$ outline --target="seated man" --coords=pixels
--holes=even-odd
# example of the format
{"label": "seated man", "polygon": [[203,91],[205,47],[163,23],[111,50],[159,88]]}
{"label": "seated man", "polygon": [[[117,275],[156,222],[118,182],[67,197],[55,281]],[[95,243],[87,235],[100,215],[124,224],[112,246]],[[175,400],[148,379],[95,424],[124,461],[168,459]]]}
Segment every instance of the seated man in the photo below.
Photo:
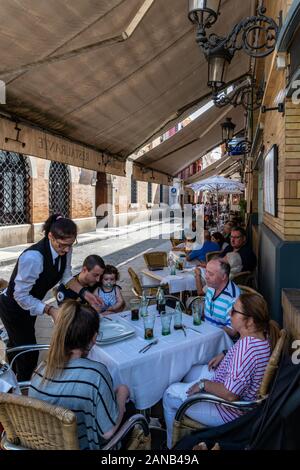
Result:
{"label": "seated man", "polygon": [[219,245],[216,243],[211,241],[211,237],[209,231],[205,229],[204,234],[204,242],[201,248],[202,249],[197,249],[192,251],[187,257],[187,261],[197,260],[200,262],[205,262],[206,260],[206,254],[209,252],[215,251],[219,251]]}
{"label": "seated man", "polygon": [[250,246],[247,242],[246,233],[244,229],[240,227],[234,227],[231,232],[230,239],[230,245],[222,252],[221,257],[226,257],[227,253],[234,252],[238,252],[242,260],[242,272],[248,271],[252,271],[255,269],[257,262],[256,257]]}
{"label": "seated man", "polygon": [[[274,348],[280,333],[278,326],[269,317],[267,306],[263,298],[256,294],[242,294],[235,303],[231,313],[233,327],[240,333],[240,340],[228,351],[224,351],[212,359],[208,365],[195,365],[184,379],[184,383],[175,383],[168,387],[163,398],[164,412],[167,429],[167,444],[171,449],[173,423],[178,407],[191,395],[201,392],[210,393],[228,401],[247,400],[255,400],[271,353]],[[222,425],[239,417],[243,413],[238,410],[229,408],[225,405],[203,402],[194,405],[188,409],[187,416],[209,427]]]}
{"label": "seated man", "polygon": [[202,247],[201,246],[196,240],[196,236],[193,232],[189,231],[185,231],[185,237],[184,242],[183,242],[179,244],[174,248],[172,248],[172,251],[182,251],[189,252],[189,253],[194,250],[198,250]]}
{"label": "seated man", "polygon": [[[103,260],[100,256],[96,255],[90,255],[84,260],[81,272],[69,280],[66,284],[61,283],[58,287],[56,293],[56,298],[58,305],[67,299],[72,299],[76,300],[81,299],[84,304],[85,302],[83,295],[86,290],[93,292],[97,286],[103,273],[105,268],[105,264]],[[74,292],[69,285],[75,278],[82,287],[79,293]]]}
{"label": "seated man", "polygon": [[232,327],[230,313],[233,305],[240,294],[240,289],[233,282],[229,280],[230,270],[230,265],[220,258],[216,258],[207,263],[205,276],[207,287],[205,298],[204,313],[205,320],[213,325],[223,329],[232,337],[236,336],[236,332]]}

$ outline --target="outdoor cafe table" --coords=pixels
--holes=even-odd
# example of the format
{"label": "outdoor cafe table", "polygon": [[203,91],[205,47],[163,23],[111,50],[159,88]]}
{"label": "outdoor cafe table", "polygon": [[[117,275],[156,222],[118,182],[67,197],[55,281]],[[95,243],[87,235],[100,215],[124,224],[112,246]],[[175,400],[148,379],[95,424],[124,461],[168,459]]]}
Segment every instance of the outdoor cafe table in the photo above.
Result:
{"label": "outdoor cafe table", "polygon": [[159,285],[168,284],[170,294],[175,293],[187,291],[192,291],[197,290],[195,278],[193,270],[187,271],[183,270],[183,271],[176,270],[176,275],[170,275],[170,269],[167,267],[161,270],[151,271],[147,269],[143,269],[141,272],[142,278],[142,284],[145,286],[149,285],[153,285],[153,280],[158,282]]}
{"label": "outdoor cafe table", "polygon": [[[194,364],[207,364],[212,357],[231,347],[233,343],[227,334],[222,330],[204,322],[199,326],[194,326],[192,317],[183,314],[183,323],[188,327],[194,328],[197,332],[187,328],[185,337],[183,330],[174,330],[172,319],[171,334],[166,336],[161,336],[161,322],[157,312],[154,330],[154,339],[158,339],[158,343],[144,353],[138,353],[150,341],[144,339],[144,331],[143,320],[131,321],[130,312],[124,312],[120,314],[109,315],[114,319],[129,325],[135,330],[136,335],[125,340],[108,345],[94,346],[90,352],[88,357],[93,360],[98,361],[106,365],[113,379],[114,386],[121,384],[126,384],[130,391],[131,398],[134,402],[137,409],[142,410],[148,409],[159,401],[167,387],[172,383],[181,381]],[[148,308],[156,311],[156,306],[152,305]]]}

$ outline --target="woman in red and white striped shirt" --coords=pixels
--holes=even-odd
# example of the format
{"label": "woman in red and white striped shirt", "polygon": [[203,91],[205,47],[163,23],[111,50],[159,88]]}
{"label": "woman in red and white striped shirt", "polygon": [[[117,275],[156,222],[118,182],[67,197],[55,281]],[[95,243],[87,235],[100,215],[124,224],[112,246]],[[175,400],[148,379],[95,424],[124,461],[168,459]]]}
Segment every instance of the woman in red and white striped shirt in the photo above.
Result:
{"label": "woman in red and white striped shirt", "polygon": [[[174,417],[178,408],[186,398],[200,391],[210,393],[229,401],[244,400],[252,400],[256,398],[270,356],[279,336],[279,329],[277,324],[270,319],[266,302],[262,297],[256,294],[241,294],[235,303],[231,313],[231,319],[232,327],[240,333],[240,338],[227,353],[221,353],[210,361],[208,365],[200,365],[194,366],[184,379],[185,383],[173,384],[167,389],[164,395],[164,411],[168,434],[168,446],[171,447],[171,437]],[[210,403],[200,403],[191,407],[187,412],[188,416],[208,426],[217,426],[233,420],[240,416],[240,411],[231,409],[223,405],[217,405]]]}

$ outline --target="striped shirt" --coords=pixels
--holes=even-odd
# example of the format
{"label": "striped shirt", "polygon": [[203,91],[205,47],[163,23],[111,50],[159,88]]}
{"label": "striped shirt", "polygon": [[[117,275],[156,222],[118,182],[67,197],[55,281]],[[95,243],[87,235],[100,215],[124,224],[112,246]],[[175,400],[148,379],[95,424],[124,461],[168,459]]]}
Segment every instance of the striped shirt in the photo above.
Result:
{"label": "striped shirt", "polygon": [[106,367],[102,364],[86,358],[79,358],[70,360],[60,374],[53,379],[45,381],[41,383],[44,367],[39,368],[32,378],[31,386],[29,390],[29,396],[46,401],[52,404],[64,407],[71,410],[76,414],[77,420],[78,437],[80,449],[94,450],[101,449],[105,442],[102,435],[114,428],[119,413],[111,377]]}
{"label": "striped shirt", "polygon": [[[218,367],[215,372],[214,382],[222,383],[226,389],[238,396],[240,399],[248,401],[256,399],[271,352],[269,340],[262,340],[249,336],[241,339],[230,349]],[[234,420],[243,413],[242,411],[231,409],[223,405],[215,405],[225,423]]]}
{"label": "striped shirt", "polygon": [[231,321],[230,312],[234,303],[240,294],[240,290],[238,286],[233,283],[235,282],[229,281],[221,293],[214,299],[215,289],[208,287],[206,292],[205,301],[205,312],[204,310],[205,320],[213,325],[221,328],[225,326],[231,327]]}

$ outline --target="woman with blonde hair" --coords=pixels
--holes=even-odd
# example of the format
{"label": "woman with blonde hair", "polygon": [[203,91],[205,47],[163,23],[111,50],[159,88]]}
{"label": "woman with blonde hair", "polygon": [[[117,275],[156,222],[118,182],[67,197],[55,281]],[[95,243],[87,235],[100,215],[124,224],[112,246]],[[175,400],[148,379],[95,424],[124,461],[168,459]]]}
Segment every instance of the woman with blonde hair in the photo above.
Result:
{"label": "woman with blonde hair", "polygon": [[[172,429],[176,411],[186,398],[196,393],[207,392],[229,401],[246,400],[250,401],[256,399],[270,355],[279,337],[280,331],[278,325],[270,319],[266,302],[259,294],[246,293],[240,295],[233,306],[231,314],[231,325],[240,334],[240,338],[228,351],[224,351],[215,357],[206,365],[195,365],[183,380],[187,383],[173,384],[164,393],[164,411],[168,437],[168,446],[171,447]],[[193,406],[187,411],[187,415],[197,421],[207,426],[218,426],[236,419],[242,412],[222,405],[202,402]]]}
{"label": "woman with blonde hair", "polygon": [[101,449],[106,440],[113,435],[121,423],[125,410],[125,404],[129,396],[129,391],[126,385],[119,385],[115,391],[113,388],[112,379],[107,369],[103,364],[91,360],[87,358],[89,352],[95,343],[99,328],[99,315],[90,307],[81,304],[73,300],[67,300],[60,308],[51,343],[47,360],[39,366],[33,375],[29,392],[29,396],[43,400],[72,410],[77,415],[79,445],[81,449]]}

